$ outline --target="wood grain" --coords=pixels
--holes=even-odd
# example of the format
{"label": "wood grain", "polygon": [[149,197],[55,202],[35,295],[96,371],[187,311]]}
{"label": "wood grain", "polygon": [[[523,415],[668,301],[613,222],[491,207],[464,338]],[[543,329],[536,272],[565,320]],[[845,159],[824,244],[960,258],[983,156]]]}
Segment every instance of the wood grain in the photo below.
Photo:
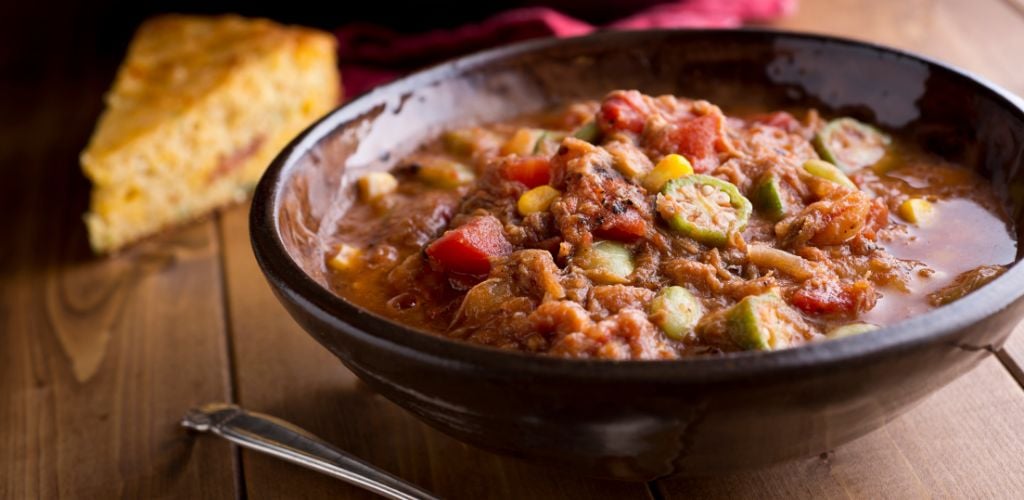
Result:
{"label": "wood grain", "polygon": [[[190,438],[176,426],[184,409],[204,401],[238,399],[244,406],[286,418],[367,460],[449,498],[652,498],[645,485],[593,482],[472,449],[425,426],[394,405],[364,388],[348,370],[297,327],[271,294],[253,260],[248,240],[244,206],[169,234],[113,259],[90,258],[80,218],[89,188],[77,170],[77,153],[84,145],[117,60],[117,54],[97,54],[93,43],[104,10],[79,4],[57,17],[31,4],[15,2],[0,14],[0,209],[6,216],[0,261],[0,498],[111,497],[225,498],[372,498],[364,492],[314,473],[257,454],[245,453],[239,466],[236,453],[221,440]],[[1024,490],[1023,439],[1019,424],[1024,420],[1024,334],[1016,332],[1002,352],[879,431],[819,457],[727,477],[667,480],[654,485],[659,497],[1014,497]],[[1021,0],[909,0],[904,2],[803,0],[797,15],[772,26],[866,39],[922,53],[973,71],[1023,95],[1024,5]]]}
{"label": "wood grain", "polygon": [[1004,0],[1008,3],[1014,8],[1018,10],[1021,15],[1024,15],[1024,0]]}
{"label": "wood grain", "polygon": [[1024,17],[1005,0],[909,0],[898,2],[882,0],[803,0],[794,16],[772,23],[772,27],[801,31],[824,33],[879,43],[919,53],[976,73],[1020,95],[1024,95],[1024,73],[1019,70],[1020,55],[1024,49],[1024,37],[1021,30],[1024,25]]}
{"label": "wood grain", "polygon": [[833,451],[824,450],[821,456],[753,472],[713,478],[673,479],[659,482],[658,487],[666,499],[695,497],[822,498],[1006,498],[1024,490],[1024,467],[1018,459],[1024,447],[1024,436],[1020,432],[1020,422],[1024,421],[1024,393],[995,358],[989,357],[977,368],[929,398],[918,407],[879,430]]}
{"label": "wood grain", "polygon": [[[221,227],[225,252],[231,329],[237,370],[238,399],[243,406],[287,419],[362,458],[446,498],[484,499],[489,498],[647,498],[646,485],[595,481],[543,469],[472,448],[431,429],[390,402],[366,389],[341,363],[302,331],[290,318],[271,293],[255,263],[249,243],[245,206],[223,214]],[[255,454],[243,452],[244,474],[249,498],[286,498],[371,497],[335,480]]]}
{"label": "wood grain", "polygon": [[[218,251],[212,223],[197,224],[115,258],[99,259],[89,256],[82,219],[88,187],[78,170],[77,156],[91,130],[114,69],[112,61],[97,59],[91,44],[74,42],[93,39],[88,15],[51,24],[52,35],[35,47],[43,57],[35,61],[19,51],[4,52],[0,92],[4,111],[0,115],[0,190],[5,236],[0,255],[0,448],[0,498],[233,497],[236,472],[230,447],[211,440],[193,441],[176,424],[187,407],[209,400],[229,399]],[[41,38],[24,32],[36,26],[5,26],[3,32],[31,40]]]}

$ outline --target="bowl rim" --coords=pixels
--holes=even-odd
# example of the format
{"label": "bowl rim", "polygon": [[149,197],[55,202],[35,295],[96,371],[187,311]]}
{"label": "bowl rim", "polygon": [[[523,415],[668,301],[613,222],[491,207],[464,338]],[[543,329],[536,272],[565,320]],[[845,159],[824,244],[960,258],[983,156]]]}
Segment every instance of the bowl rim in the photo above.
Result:
{"label": "bowl rim", "polygon": [[284,245],[279,232],[278,210],[282,191],[291,170],[326,137],[391,98],[504,59],[565,46],[639,42],[675,36],[704,37],[752,37],[768,43],[781,39],[835,44],[847,48],[865,49],[925,64],[930,71],[938,70],[960,79],[1011,111],[1024,123],[1024,102],[998,85],[962,69],[914,53],[859,40],[820,34],[744,27],[740,29],[667,29],[601,32],[578,37],[536,39],[482,51],[437,64],[371,90],[338,107],[305,129],[276,156],[256,186],[250,211],[250,237],[257,262],[273,288],[332,327],[363,342],[425,362],[484,372],[494,377],[553,376],[569,379],[704,383],[761,375],[832,369],[841,364],[864,364],[872,357],[887,354],[896,356],[923,345],[948,339],[962,329],[975,324],[1010,307],[1024,296],[1024,268],[1017,259],[1002,276],[958,301],[862,335],[770,352],[741,352],[667,360],[628,360],[572,359],[495,348],[449,338],[400,324],[354,305],[315,281],[294,261]]}

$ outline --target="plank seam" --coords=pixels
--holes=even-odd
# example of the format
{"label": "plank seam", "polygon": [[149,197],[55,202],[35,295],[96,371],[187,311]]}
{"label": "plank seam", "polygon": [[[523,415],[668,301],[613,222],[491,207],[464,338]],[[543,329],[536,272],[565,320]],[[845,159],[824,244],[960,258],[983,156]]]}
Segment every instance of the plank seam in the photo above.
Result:
{"label": "plank seam", "polygon": [[1008,3],[1012,10],[1013,10],[1019,14],[1024,18],[1024,1],[1018,0],[1004,0],[1004,3]]}
{"label": "plank seam", "polygon": [[994,353],[996,357],[1011,376],[1024,391],[1024,368],[1004,349],[1000,349]]}
{"label": "plank seam", "polygon": [[[214,218],[216,224],[218,248],[222,311],[225,332],[224,339],[228,366],[229,390],[228,397],[230,402],[239,403],[239,381],[234,344],[234,335],[235,331],[231,315],[227,266],[226,243],[222,213],[217,212]],[[242,448],[232,445],[235,470],[235,490],[237,499],[243,500],[248,499],[243,458]]]}

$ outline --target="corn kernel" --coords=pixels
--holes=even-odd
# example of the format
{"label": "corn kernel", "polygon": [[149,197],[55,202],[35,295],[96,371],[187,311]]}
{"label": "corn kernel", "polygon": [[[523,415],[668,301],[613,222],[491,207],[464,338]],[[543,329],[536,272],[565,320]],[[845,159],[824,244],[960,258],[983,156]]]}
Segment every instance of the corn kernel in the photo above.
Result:
{"label": "corn kernel", "polygon": [[517,203],[517,208],[520,214],[524,216],[534,213],[546,211],[552,202],[561,195],[560,191],[547,185],[543,185],[532,189],[521,195]]}
{"label": "corn kernel", "polygon": [[643,185],[647,191],[652,193],[659,192],[666,183],[674,179],[693,174],[694,172],[693,168],[689,161],[683,156],[676,154],[669,154],[662,158],[658,163],[643,179]]}
{"label": "corn kernel", "polygon": [[358,179],[357,183],[361,199],[368,202],[393,192],[397,187],[398,183],[397,179],[389,173],[385,172],[371,172]]}
{"label": "corn kernel", "polygon": [[468,157],[472,155],[475,150],[480,129],[472,128],[460,129],[447,131],[442,136],[442,141],[447,152],[455,155]]}
{"label": "corn kernel", "polygon": [[345,271],[352,270],[359,262],[362,251],[357,248],[343,243],[338,246],[337,251],[328,259],[327,263],[330,268],[339,271]]}
{"label": "corn kernel", "polygon": [[502,155],[509,155],[514,154],[522,156],[533,154],[545,131],[536,129],[526,128],[520,128],[502,146],[500,151]]}
{"label": "corn kernel", "polygon": [[419,178],[432,185],[444,188],[454,188],[471,182],[475,179],[475,175],[469,167],[461,163],[448,160],[424,161],[420,166],[418,173]]}
{"label": "corn kernel", "polygon": [[920,226],[929,224],[933,220],[935,213],[934,205],[926,200],[919,198],[910,198],[901,203],[898,210],[900,217],[911,223]]}

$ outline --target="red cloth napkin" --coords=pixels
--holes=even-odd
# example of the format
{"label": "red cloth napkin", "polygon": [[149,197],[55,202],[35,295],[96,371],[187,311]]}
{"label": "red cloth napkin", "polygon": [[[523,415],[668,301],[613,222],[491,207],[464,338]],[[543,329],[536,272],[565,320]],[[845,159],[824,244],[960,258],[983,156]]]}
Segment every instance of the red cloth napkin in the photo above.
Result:
{"label": "red cloth napkin", "polygon": [[505,11],[476,24],[465,25],[451,30],[439,30],[416,34],[401,34],[389,29],[369,24],[349,24],[337,30],[340,64],[347,97],[352,97],[419,67],[486,48],[533,38],[552,36],[563,37],[583,35],[599,29],[629,29],[703,27],[737,27],[748,21],[765,21],[786,15],[796,8],[796,0],[679,0],[657,5],[604,26],[596,26],[545,7],[529,7]]}

